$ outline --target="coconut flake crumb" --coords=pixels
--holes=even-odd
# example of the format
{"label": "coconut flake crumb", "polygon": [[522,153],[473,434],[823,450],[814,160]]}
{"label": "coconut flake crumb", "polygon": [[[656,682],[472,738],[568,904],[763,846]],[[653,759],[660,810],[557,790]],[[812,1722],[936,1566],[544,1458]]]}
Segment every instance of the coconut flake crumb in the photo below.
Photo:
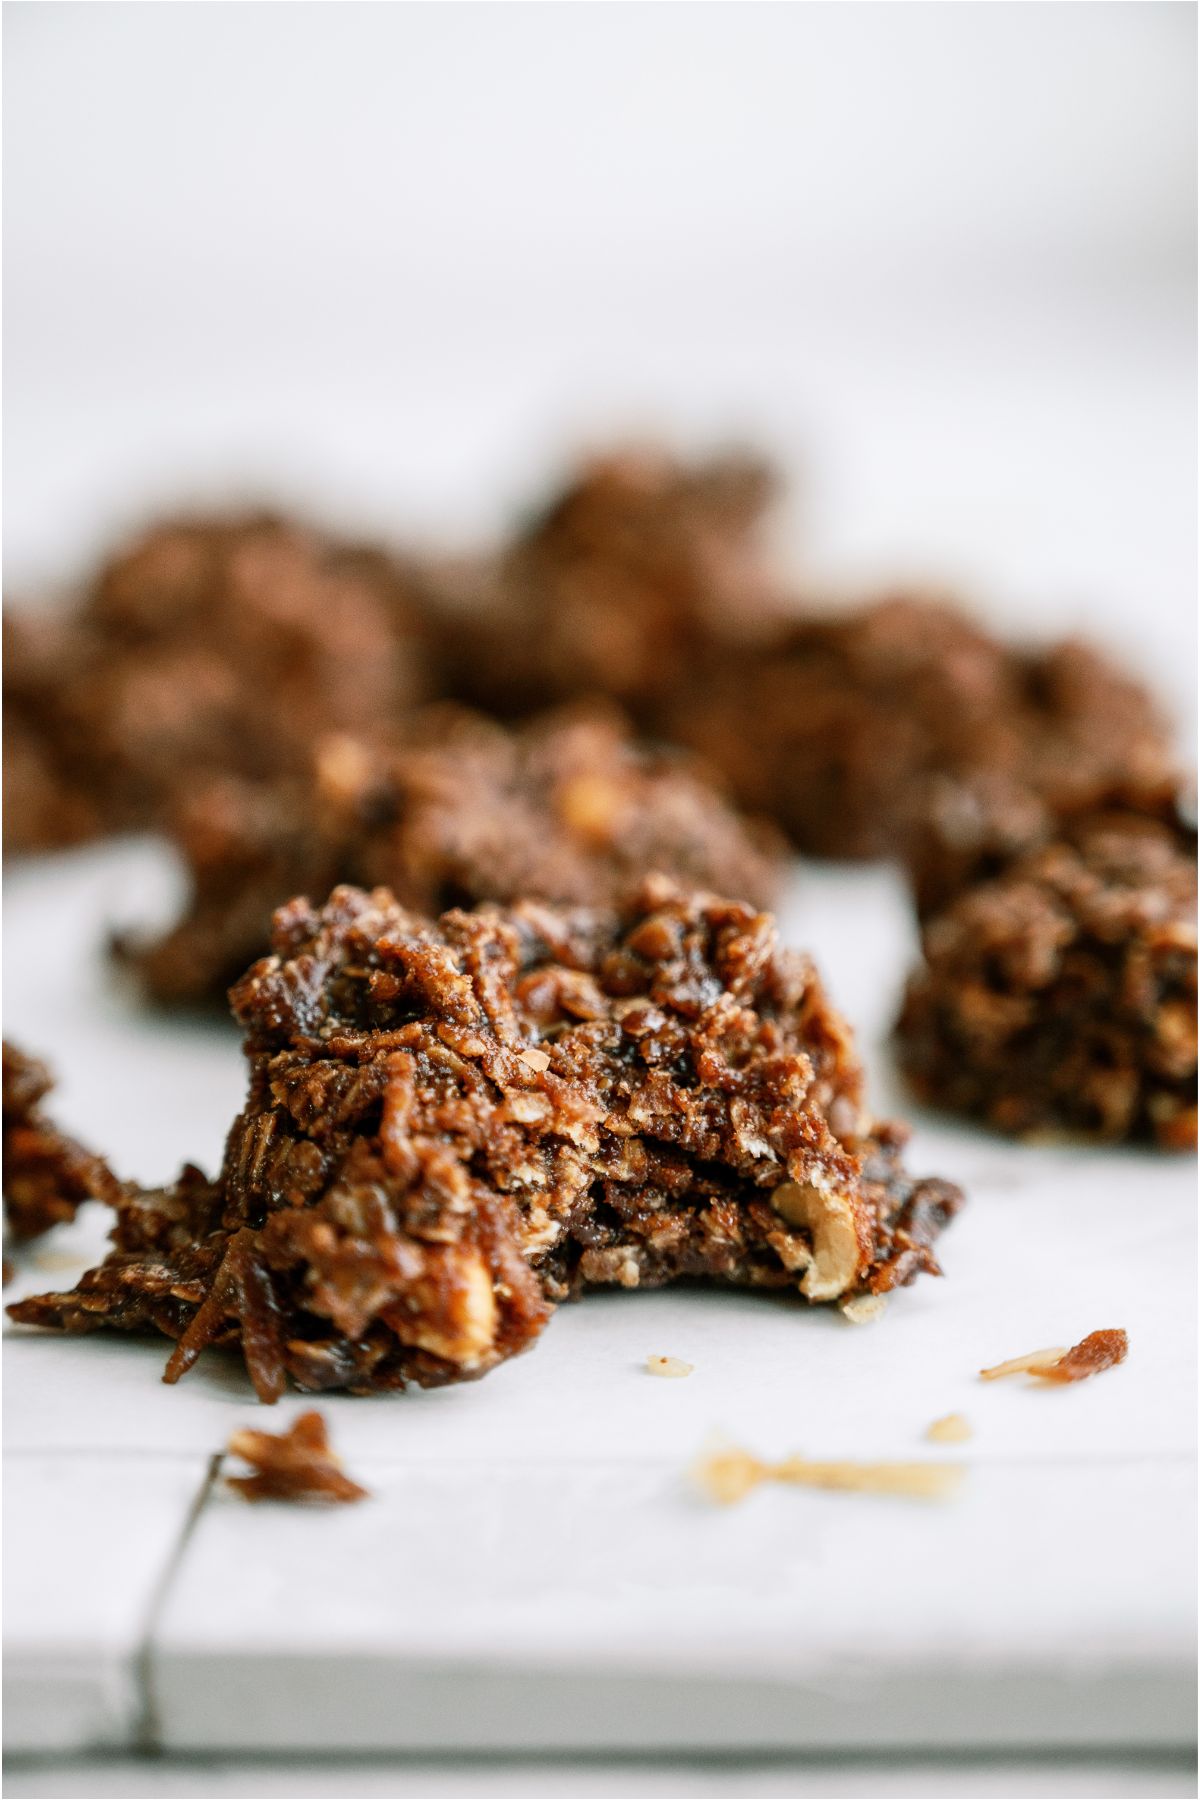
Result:
{"label": "coconut flake crumb", "polygon": [[1085,1379],[1123,1362],[1128,1354],[1128,1337],[1123,1329],[1105,1329],[1091,1333],[1070,1349],[1058,1348],[1036,1352],[980,1371],[981,1378],[989,1380],[1024,1371],[1043,1380],[1066,1383]]}
{"label": "coconut flake crumb", "polygon": [[1059,1346],[1028,1353],[979,1371],[980,1378],[989,1381],[1024,1372],[1035,1373],[1054,1366],[1066,1355],[1066,1347]]}
{"label": "coconut flake crumb", "polygon": [[330,1447],[325,1420],[315,1409],[299,1416],[291,1427],[278,1435],[252,1429],[235,1430],[228,1443],[228,1452],[251,1465],[252,1475],[227,1477],[227,1485],[247,1501],[321,1502],[339,1504],[353,1503],[369,1497],[369,1492],[344,1474],[340,1459]]}
{"label": "coconut flake crumb", "polygon": [[527,1049],[519,1053],[519,1058],[527,1067],[536,1072],[543,1072],[549,1067],[550,1057],[547,1052],[536,1049]]}
{"label": "coconut flake crumb", "polygon": [[928,1428],[926,1436],[929,1441],[939,1443],[955,1443],[968,1441],[973,1435],[973,1429],[963,1414],[953,1413],[935,1420]]}
{"label": "coconut flake crumb", "polygon": [[1060,1360],[1048,1368],[1042,1368],[1032,1371],[1042,1379],[1057,1382],[1072,1382],[1087,1378],[1123,1362],[1128,1353],[1128,1336],[1121,1329],[1106,1329],[1091,1333],[1068,1351]]}
{"label": "coconut flake crumb", "polygon": [[851,1324],[858,1325],[872,1323],[882,1316],[887,1308],[888,1301],[886,1295],[862,1294],[855,1294],[841,1302],[840,1309],[844,1318]]}
{"label": "coconut flake crumb", "polygon": [[956,1490],[964,1473],[962,1466],[943,1462],[886,1462],[812,1461],[795,1454],[775,1463],[764,1462],[738,1446],[726,1446],[706,1453],[696,1464],[692,1474],[704,1493],[718,1504],[731,1505],[744,1499],[757,1487],[767,1481],[828,1490],[882,1494],[911,1498],[934,1499],[947,1497]]}
{"label": "coconut flake crumb", "polygon": [[646,1362],[646,1370],[653,1375],[670,1378],[683,1378],[693,1373],[694,1365],[677,1357],[665,1355],[650,1355]]}

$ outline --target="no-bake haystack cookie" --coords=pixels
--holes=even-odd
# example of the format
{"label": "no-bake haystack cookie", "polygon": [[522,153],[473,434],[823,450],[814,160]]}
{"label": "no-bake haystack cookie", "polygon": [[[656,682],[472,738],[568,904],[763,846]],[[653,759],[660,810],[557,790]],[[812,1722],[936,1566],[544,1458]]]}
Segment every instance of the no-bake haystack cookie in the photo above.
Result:
{"label": "no-bake haystack cookie", "polygon": [[975,749],[983,722],[1001,714],[1011,704],[1004,651],[954,608],[923,599],[899,597],[842,613],[818,614],[792,622],[761,648],[704,658],[692,684],[671,697],[660,722],[665,733],[684,743],[702,743],[741,801],[774,816],[801,850],[827,857],[868,858],[893,854],[902,840],[918,783],[930,769],[958,763]]}
{"label": "no-bake haystack cookie", "polygon": [[460,568],[442,586],[443,601],[450,600],[442,631],[444,691],[505,716],[522,716],[545,706],[592,695],[608,696],[626,707],[641,726],[654,724],[663,701],[681,690],[698,658],[721,646],[757,641],[774,630],[777,615],[787,607],[784,587],[766,547],[763,524],[777,485],[768,467],[754,457],[731,455],[689,465],[656,450],[631,448],[594,459],[491,560]]}
{"label": "no-bake haystack cookie", "polygon": [[919,1097],[1016,1135],[1076,1134],[1108,1140],[1142,1139],[1180,1150],[1196,1143],[1197,1017],[1196,836],[1182,826],[1134,813],[1109,813],[1077,819],[1060,839],[1017,858],[999,876],[969,888],[924,924],[922,963],[911,978],[898,1028],[899,1055]]}
{"label": "no-bake haystack cookie", "polygon": [[979,745],[964,762],[937,770],[919,789],[902,850],[919,913],[925,917],[974,884],[1002,873],[1018,856],[1048,844],[1098,816],[1132,814],[1171,823],[1179,820],[1187,783],[1173,748],[1171,727],[1150,692],[1091,645],[1071,639],[1037,651],[1009,653],[1018,678],[1016,701],[1004,717],[980,727]]}
{"label": "no-bake haystack cookie", "polygon": [[373,729],[429,691],[414,572],[383,555],[270,515],[177,521],[155,528],[103,567],[74,611],[56,614],[12,613],[6,621],[4,685],[6,840],[10,847],[39,850],[106,832],[157,826],[196,781],[221,773],[259,779],[305,768],[315,732]]}
{"label": "no-bake haystack cookie", "polygon": [[643,746],[613,709],[592,707],[561,710],[513,730],[461,708],[442,705],[417,713],[386,746],[340,733],[319,739],[306,774],[263,784],[227,777],[196,785],[176,811],[174,836],[189,871],[193,892],[185,917],[162,941],[129,952],[149,992],[163,1002],[191,1001],[220,995],[267,948],[273,912],[295,894],[321,901],[335,885],[387,886],[411,909],[434,917],[451,906],[531,898],[570,903],[609,904],[649,870],[666,874],[684,884],[770,906],[781,885],[787,849],[771,825],[741,816],[689,756]]}
{"label": "no-bake haystack cookie", "polygon": [[861,1072],[849,1035],[805,956],[782,949],[770,916],[652,879],[620,907],[564,907],[532,902],[448,912],[434,924],[402,908],[389,892],[339,888],[320,910],[297,900],[276,915],[273,953],[253,966],[231,994],[251,1065],[248,1102],[231,1130],[218,1183],[191,1172],[171,1191],[122,1198],[110,1259],[70,1293],[46,1295],[11,1308],[16,1320],[71,1330],[154,1326],[178,1340],[166,1378],[177,1379],[209,1345],[238,1344],[260,1398],[274,1401],[290,1379],[304,1389],[378,1390],[475,1378],[537,1339],[556,1303],[593,1286],[647,1287],[690,1276],[795,1291],[814,1303],[881,1294],[937,1267],[932,1244],[962,1201],[952,1184],[911,1178],[900,1163],[903,1129],[875,1123],[864,1109]]}
{"label": "no-bake haystack cookie", "polygon": [[918,895],[929,904],[984,871],[998,842],[1009,851],[1014,833],[1028,844],[1063,812],[1093,803],[1106,788],[1160,789],[1175,782],[1167,728],[1148,693],[1088,647],[1073,641],[1030,652],[1006,646],[953,606],[920,597],[900,596],[847,611],[798,619],[757,649],[713,654],[670,700],[657,721],[664,735],[702,748],[741,802],[774,817],[804,852],[840,858],[902,857],[913,871]]}

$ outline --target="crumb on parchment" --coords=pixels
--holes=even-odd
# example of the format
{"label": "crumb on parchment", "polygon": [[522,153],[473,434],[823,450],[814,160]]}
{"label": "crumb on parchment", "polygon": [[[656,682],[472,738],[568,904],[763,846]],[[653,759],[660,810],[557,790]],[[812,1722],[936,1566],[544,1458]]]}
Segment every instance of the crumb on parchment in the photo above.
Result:
{"label": "crumb on parchment", "polygon": [[1035,1373],[1045,1368],[1052,1367],[1066,1355],[1066,1346],[1056,1346],[1024,1354],[979,1371],[980,1379],[989,1381],[1021,1373]]}
{"label": "crumb on parchment", "polygon": [[795,1454],[774,1463],[763,1461],[738,1446],[722,1445],[703,1454],[692,1472],[703,1493],[719,1504],[730,1505],[745,1499],[755,1488],[768,1481],[820,1489],[930,1499],[949,1497],[957,1488],[965,1472],[961,1465],[938,1462],[894,1462],[812,1461]]}
{"label": "crumb on parchment", "polygon": [[862,1325],[875,1322],[887,1311],[888,1297],[883,1294],[866,1294],[860,1293],[851,1295],[840,1303],[840,1309],[843,1317],[852,1325]]}
{"label": "crumb on parchment", "polygon": [[928,1428],[925,1435],[928,1440],[937,1443],[955,1443],[967,1441],[973,1437],[973,1429],[965,1416],[959,1413],[952,1413],[933,1421]]}
{"label": "crumb on parchment", "polygon": [[1058,1362],[1047,1368],[1040,1368],[1033,1371],[1040,1379],[1061,1383],[1078,1381],[1099,1373],[1124,1361],[1128,1353],[1128,1336],[1122,1329],[1103,1329],[1091,1333],[1068,1351]]}
{"label": "crumb on parchment", "polygon": [[1115,1366],[1124,1361],[1128,1353],[1128,1336],[1122,1329],[1103,1329],[1090,1334],[1070,1349],[1058,1347],[1033,1352],[979,1371],[981,1379],[992,1380],[1018,1373],[1027,1373],[1043,1380],[1064,1384],[1081,1380]]}
{"label": "crumb on parchment", "polygon": [[346,1505],[369,1497],[368,1491],[348,1478],[342,1470],[341,1462],[330,1446],[325,1421],[320,1413],[314,1410],[301,1414],[290,1428],[279,1435],[256,1429],[243,1429],[232,1433],[227,1451],[252,1466],[253,1475],[227,1477],[228,1485],[248,1501],[320,1502]]}

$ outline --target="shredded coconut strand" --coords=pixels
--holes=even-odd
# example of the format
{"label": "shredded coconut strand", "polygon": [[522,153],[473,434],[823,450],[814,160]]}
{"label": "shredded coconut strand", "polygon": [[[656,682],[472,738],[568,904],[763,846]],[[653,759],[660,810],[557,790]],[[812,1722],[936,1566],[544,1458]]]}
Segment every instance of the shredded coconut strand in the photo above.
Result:
{"label": "shredded coconut strand", "polygon": [[1066,1355],[1066,1347],[1059,1346],[1033,1352],[1011,1359],[989,1368],[980,1369],[979,1375],[982,1380],[992,1380],[1024,1372],[1036,1373],[1053,1366]]}
{"label": "shredded coconut strand", "polygon": [[730,1446],[706,1453],[695,1466],[694,1476],[705,1493],[717,1503],[727,1505],[741,1501],[764,1481],[831,1490],[870,1493],[929,1499],[948,1497],[958,1486],[965,1471],[961,1465],[932,1462],[885,1462],[811,1461],[795,1454],[776,1463],[764,1462],[742,1449]]}
{"label": "shredded coconut strand", "polygon": [[1123,1329],[1109,1328],[1091,1333],[1070,1349],[1056,1348],[1033,1353],[980,1371],[981,1378],[990,1380],[1013,1373],[1026,1372],[1043,1380],[1059,1383],[1070,1383],[1087,1378],[1122,1363],[1128,1354],[1128,1338]]}

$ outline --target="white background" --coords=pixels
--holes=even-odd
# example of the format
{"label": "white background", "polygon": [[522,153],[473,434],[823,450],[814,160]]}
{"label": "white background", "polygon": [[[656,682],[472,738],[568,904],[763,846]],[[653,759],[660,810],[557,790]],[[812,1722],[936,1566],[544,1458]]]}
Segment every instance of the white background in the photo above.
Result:
{"label": "white background", "polygon": [[[1183,5],[15,5],[5,7],[5,571],[8,594],[33,598],[73,576],[126,525],[184,498],[266,494],[404,539],[486,538],[551,481],[572,449],[618,432],[663,433],[686,449],[744,437],[774,452],[791,481],[778,539],[807,587],[846,591],[904,578],[952,584],[1010,631],[1094,630],[1162,686],[1186,732],[1194,715],[1195,445],[1195,8]],[[947,1289],[901,1297],[882,1337],[845,1349],[822,1326],[792,1340],[777,1316],[648,1299],[645,1330],[667,1329],[673,1353],[694,1316],[706,1382],[635,1386],[643,1330],[632,1315],[578,1309],[528,1362],[449,1408],[417,1410],[404,1445],[458,1443],[464,1431],[536,1433],[547,1382],[567,1400],[587,1368],[609,1435],[661,1404],[671,1467],[711,1421],[769,1431],[766,1392],[732,1346],[778,1344],[826,1383],[807,1430],[836,1439],[840,1395],[871,1430],[874,1358],[920,1354],[922,1421],[986,1323],[989,1357],[1033,1347],[1024,1337],[1123,1321],[1140,1332],[1141,1360],[1082,1395],[1075,1438],[1004,1392],[979,1457],[1019,1457],[1035,1508],[1045,1455],[1109,1456],[1164,1520],[1148,1558],[1178,1541],[1162,1470],[1187,1452],[1178,1376],[1192,1262],[1190,1175],[1181,1163],[1066,1153],[1048,1160],[924,1121],[913,1151],[919,1166],[970,1179],[977,1203],[947,1243]],[[242,1080],[233,1035],[142,1018],[106,973],[101,913],[150,906],[159,865],[97,851],[42,875],[22,870],[10,901],[8,1027],[60,1065],[62,1117],[141,1176],[162,1175],[184,1153],[211,1161]],[[75,1434],[133,1457],[151,1408],[157,1445],[139,1547],[152,1584],[169,1504],[222,1439],[232,1388],[199,1371],[187,1396],[158,1389],[154,1348],[20,1345],[21,1491],[38,1514],[43,1466]],[[882,1041],[908,941],[902,905],[881,876],[823,889],[810,873],[796,917],[860,1027],[886,1096]],[[952,1773],[947,1792],[1191,1792],[1188,1775],[1172,1765],[1127,1772]],[[202,1560],[162,1621],[162,1664],[208,1631]],[[105,1655],[127,1669],[144,1602],[125,1585],[115,1625],[102,1584],[92,1596]],[[390,1415],[335,1402],[336,1431],[356,1457],[396,1452]],[[995,1269],[1014,1255],[1013,1215],[1038,1239],[1045,1265],[1012,1308]],[[1135,1618],[1175,1646],[1188,1601],[1148,1576]],[[729,1773],[730,1792],[832,1792],[818,1772]],[[67,1418],[61,1354],[103,1379],[86,1420]],[[1132,1196],[1155,1217],[1127,1270],[1110,1259]],[[872,1769],[842,1774],[837,1792],[879,1794],[934,1777]],[[97,1792],[95,1774],[11,1775],[9,1792]],[[1070,1632],[1073,1560],[1064,1553],[1044,1597],[1057,1629]],[[1091,1260],[1064,1313],[1061,1279],[1086,1218]],[[47,988],[36,961],[51,925],[71,948]],[[781,1496],[728,1531],[750,1554],[759,1517],[795,1517]],[[679,1770],[661,1791],[716,1793],[719,1774]],[[441,1770],[445,1791],[486,1791],[486,1775]],[[106,1501],[110,1465],[90,1496],[92,1529],[107,1531]],[[997,1593],[990,1626],[1019,1629],[1019,1583],[1008,1611]],[[1106,1489],[1096,1518],[1121,1529],[1120,1484]],[[593,1764],[576,1791],[618,1791]],[[218,1510],[196,1548],[238,1526]],[[1154,1272],[1155,1246],[1177,1245],[1166,1275]],[[970,1565],[961,1530],[945,1566]],[[1093,1291],[1124,1317],[1091,1317]],[[979,1507],[1004,1510],[981,1473]],[[1035,1563],[1038,1514],[1021,1512]],[[74,1575],[58,1572],[68,1626]]]}
{"label": "white background", "polygon": [[13,5],[6,7],[6,554],[8,586],[29,592],[74,570],[125,521],[192,493],[267,491],[402,535],[487,533],[552,480],[568,447],[634,428],[698,446],[740,435],[774,448],[793,482],[781,539],[813,577],[843,585],[925,576],[954,584],[1017,629],[1093,624],[1166,684],[1185,720],[1190,716],[1195,528],[1195,9],[1189,5]]}

